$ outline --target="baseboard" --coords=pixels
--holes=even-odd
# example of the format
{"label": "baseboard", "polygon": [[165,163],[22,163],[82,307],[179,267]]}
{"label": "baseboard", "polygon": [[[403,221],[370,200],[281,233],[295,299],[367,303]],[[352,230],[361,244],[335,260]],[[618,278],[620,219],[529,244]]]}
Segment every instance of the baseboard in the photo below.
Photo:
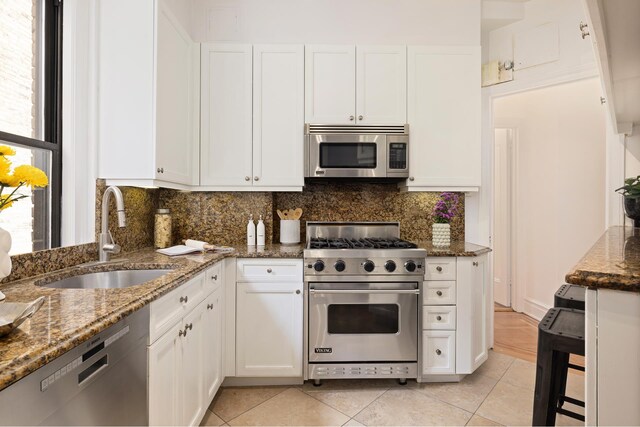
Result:
{"label": "baseboard", "polygon": [[524,308],[523,312],[529,316],[539,321],[545,316],[547,312],[551,307],[550,307],[535,300],[529,298],[525,298],[524,303]]}
{"label": "baseboard", "polygon": [[222,385],[223,387],[264,386],[296,385],[302,385],[304,382],[302,377],[226,377]]}
{"label": "baseboard", "polygon": [[434,383],[455,382],[459,382],[467,375],[463,374],[451,374],[449,375],[422,375],[421,378],[418,378],[417,382],[422,383]]}

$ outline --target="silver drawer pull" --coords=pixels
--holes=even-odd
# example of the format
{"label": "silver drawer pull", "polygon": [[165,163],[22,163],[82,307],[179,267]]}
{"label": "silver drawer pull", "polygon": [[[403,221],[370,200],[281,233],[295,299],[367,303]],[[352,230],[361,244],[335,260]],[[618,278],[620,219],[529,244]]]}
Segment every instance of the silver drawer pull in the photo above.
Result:
{"label": "silver drawer pull", "polygon": [[442,319],[442,317],[438,315],[437,318],[436,316],[437,321],[441,321]]}
{"label": "silver drawer pull", "polygon": [[191,323],[187,324],[185,324],[185,330],[192,330],[193,328],[193,324]]}
{"label": "silver drawer pull", "polygon": [[187,333],[186,329],[185,331],[180,330],[179,333],[179,337],[183,337],[182,336],[186,337]]}
{"label": "silver drawer pull", "polygon": [[298,295],[302,292],[299,290],[300,289],[296,290],[296,294],[298,294]]}
{"label": "silver drawer pull", "polygon": [[208,309],[212,310],[214,306],[213,304],[207,304],[207,309]]}
{"label": "silver drawer pull", "polygon": [[442,268],[441,266],[437,266],[436,269],[438,272],[442,272]]}
{"label": "silver drawer pull", "polygon": [[443,295],[442,291],[438,290],[437,292],[436,290],[436,294],[439,296],[442,296]]}
{"label": "silver drawer pull", "polygon": [[271,268],[267,268],[266,272],[267,270],[267,273],[272,273],[272,269]]}
{"label": "silver drawer pull", "polygon": [[440,349],[436,349],[435,353],[438,355],[441,355],[442,353]]}
{"label": "silver drawer pull", "polygon": [[403,289],[395,290],[391,289],[381,290],[382,289],[366,290],[323,290],[310,289],[308,293],[312,294],[411,294],[420,295],[420,289],[409,289],[411,290]]}
{"label": "silver drawer pull", "polygon": [[188,296],[183,296],[185,297],[180,297],[180,300],[179,300],[182,304],[182,302],[187,303],[188,301]]}
{"label": "silver drawer pull", "polygon": [[218,276],[217,275],[213,275],[215,276],[212,276],[212,280],[217,281],[218,280]]}

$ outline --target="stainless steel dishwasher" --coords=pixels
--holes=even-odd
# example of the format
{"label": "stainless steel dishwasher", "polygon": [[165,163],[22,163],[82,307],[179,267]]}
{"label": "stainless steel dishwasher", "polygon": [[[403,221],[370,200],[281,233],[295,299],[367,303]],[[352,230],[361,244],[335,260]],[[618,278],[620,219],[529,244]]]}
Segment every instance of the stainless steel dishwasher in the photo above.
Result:
{"label": "stainless steel dishwasher", "polygon": [[103,331],[0,392],[0,424],[5,425],[148,425],[147,375],[147,347],[149,332],[149,307],[147,306]]}

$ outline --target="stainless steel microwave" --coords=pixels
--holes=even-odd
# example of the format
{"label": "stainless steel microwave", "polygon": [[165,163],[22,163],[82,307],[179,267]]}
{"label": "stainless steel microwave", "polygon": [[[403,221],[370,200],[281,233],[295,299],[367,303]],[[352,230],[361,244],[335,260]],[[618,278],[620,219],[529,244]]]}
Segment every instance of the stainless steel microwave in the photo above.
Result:
{"label": "stainless steel microwave", "polygon": [[312,178],[405,178],[409,176],[409,132],[408,125],[392,126],[341,126],[305,124],[305,177]]}

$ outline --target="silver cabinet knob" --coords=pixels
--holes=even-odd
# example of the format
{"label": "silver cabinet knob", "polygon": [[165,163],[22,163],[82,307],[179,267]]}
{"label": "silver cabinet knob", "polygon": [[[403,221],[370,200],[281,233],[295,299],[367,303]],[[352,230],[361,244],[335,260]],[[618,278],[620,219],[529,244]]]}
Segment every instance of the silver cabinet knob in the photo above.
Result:
{"label": "silver cabinet knob", "polygon": [[267,270],[267,273],[272,273],[272,269],[271,268],[267,268],[266,272]]}
{"label": "silver cabinet knob", "polygon": [[255,176],[254,179],[255,181],[259,181],[260,178],[257,176]]}
{"label": "silver cabinet knob", "polygon": [[245,176],[245,181],[250,181],[250,177],[249,176]]}
{"label": "silver cabinet knob", "polygon": [[361,115],[360,115],[358,116],[358,120],[361,120],[359,121],[363,120],[363,116]]}
{"label": "silver cabinet knob", "polygon": [[212,276],[212,280],[217,281],[218,280],[218,276],[217,275],[213,275],[215,276]]}
{"label": "silver cabinet knob", "polygon": [[440,316],[438,316],[436,317],[437,321],[441,321],[442,319],[442,317]]}
{"label": "silver cabinet knob", "polygon": [[355,118],[352,114],[349,118],[350,121],[354,121]]}
{"label": "silver cabinet knob", "polygon": [[183,296],[185,297],[180,297],[180,300],[179,300],[182,304],[182,302],[187,303],[188,301],[188,296]]}
{"label": "silver cabinet knob", "polygon": [[185,331],[180,330],[179,332],[179,336],[182,337],[182,336],[186,337],[187,333],[186,329]]}
{"label": "silver cabinet knob", "polygon": [[480,263],[476,262],[471,263],[474,265],[472,266],[476,266],[476,267],[480,265],[478,264]]}
{"label": "silver cabinet knob", "polygon": [[187,324],[185,324],[185,332],[188,328],[188,330],[192,330],[193,328],[193,324],[191,323]]}
{"label": "silver cabinet knob", "polygon": [[296,294],[298,294],[298,295],[302,292],[299,290],[300,289],[296,290]]}
{"label": "silver cabinet knob", "polygon": [[164,173],[164,169],[162,168],[157,168],[157,172],[160,173]]}
{"label": "silver cabinet knob", "polygon": [[441,355],[442,353],[440,349],[436,349],[435,353],[438,355]]}
{"label": "silver cabinet knob", "polygon": [[437,266],[436,269],[438,272],[442,272],[442,268],[441,266]]}
{"label": "silver cabinet knob", "polygon": [[207,309],[212,310],[214,306],[212,305],[214,304],[207,304]]}
{"label": "silver cabinet knob", "polygon": [[413,177],[409,177],[409,181],[413,181],[416,179]]}
{"label": "silver cabinet knob", "polygon": [[442,291],[439,290],[435,293],[439,296],[442,296]]}

